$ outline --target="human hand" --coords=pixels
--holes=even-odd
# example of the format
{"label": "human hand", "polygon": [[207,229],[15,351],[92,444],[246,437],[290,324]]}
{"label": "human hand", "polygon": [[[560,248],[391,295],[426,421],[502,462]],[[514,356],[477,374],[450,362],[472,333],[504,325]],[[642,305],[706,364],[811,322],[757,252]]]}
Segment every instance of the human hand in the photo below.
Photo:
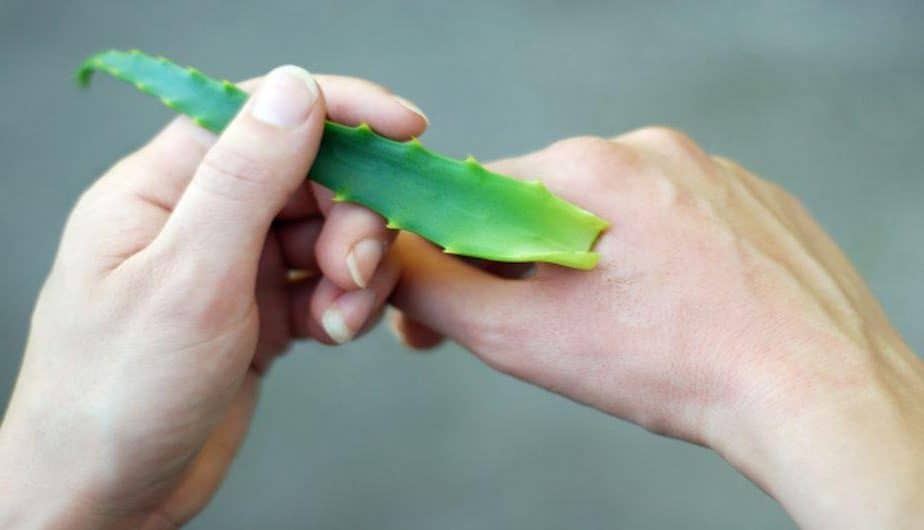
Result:
{"label": "human hand", "polygon": [[[327,344],[347,341],[373,323],[397,278],[397,264],[386,254],[393,237],[381,217],[352,204],[332,204],[329,192],[304,180],[321,139],[324,117],[352,125],[367,121],[377,132],[400,140],[421,134],[427,123],[422,114],[381,87],[361,80],[334,76],[312,77],[297,67],[281,67],[265,78],[243,110],[218,140],[183,117],[175,121],[146,146],[118,163],[82,196],[69,219],[55,263],[37,304],[24,362],[0,434],[0,526],[36,528],[176,528],[200,510],[217,487],[244,436],[256,399],[261,375],[295,338],[312,337]],[[286,278],[291,270],[323,272],[296,283]]]}
{"label": "human hand", "polygon": [[847,259],[791,195],[727,160],[710,157],[683,134],[660,128],[647,128],[614,139],[580,138],[563,141],[539,152],[490,165],[500,173],[541,180],[554,192],[612,222],[594,248],[602,255],[598,266],[588,273],[542,264],[526,279],[507,279],[442,253],[417,237],[401,233],[396,248],[402,262],[402,277],[393,300],[401,310],[393,324],[410,346],[427,347],[438,343],[441,334],[453,338],[496,369],[660,433],[711,447],[781,502],[805,528],[910,528],[924,519],[924,369],[920,360],[908,349]]}

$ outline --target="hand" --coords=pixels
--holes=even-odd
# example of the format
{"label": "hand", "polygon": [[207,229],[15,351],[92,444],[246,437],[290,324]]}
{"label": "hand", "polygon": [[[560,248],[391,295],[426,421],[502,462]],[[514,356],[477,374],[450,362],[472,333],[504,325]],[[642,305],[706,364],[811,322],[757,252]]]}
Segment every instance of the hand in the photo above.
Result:
{"label": "hand", "polygon": [[665,435],[711,447],[778,499],[805,528],[906,528],[922,520],[924,503],[924,367],[889,324],[885,315],[844,255],[792,196],[729,161],[708,156],[688,138],[671,130],[651,127],[610,140],[589,137],[566,140],[536,153],[492,164],[495,171],[525,178],[539,178],[553,191],[612,222],[594,247],[603,257],[590,273],[541,264],[528,279],[504,278],[441,253],[419,238],[402,233],[397,244],[403,271],[393,302],[404,311],[394,324],[410,346],[433,346],[443,334],[459,342],[494,368]]}
{"label": "hand", "polygon": [[[0,433],[0,527],[175,528],[198,512],[216,489],[244,436],[257,395],[261,375],[295,338],[311,337],[330,344],[347,341],[374,322],[398,275],[396,264],[385,252],[393,238],[382,218],[355,205],[331,203],[329,191],[307,183],[305,176],[318,148],[325,116],[350,125],[366,121],[378,132],[402,140],[421,133],[427,125],[424,116],[382,88],[361,80],[332,76],[313,78],[297,67],[281,67],[268,76],[231,125],[218,139],[181,117],[143,148],[118,163],[83,195],[68,222],[59,253],[38,301],[23,366]],[[290,270],[317,271],[324,273],[298,282],[286,280]]]}

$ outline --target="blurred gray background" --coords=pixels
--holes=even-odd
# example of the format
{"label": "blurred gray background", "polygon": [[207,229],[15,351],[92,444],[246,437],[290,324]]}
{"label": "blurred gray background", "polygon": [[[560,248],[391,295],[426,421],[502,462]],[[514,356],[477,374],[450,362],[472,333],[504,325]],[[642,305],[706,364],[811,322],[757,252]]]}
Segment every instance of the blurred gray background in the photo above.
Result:
{"label": "blurred gray background", "polygon": [[[90,94],[76,91],[69,76],[85,55],[105,47],[138,47],[234,80],[260,74],[280,63],[296,63],[318,72],[348,73],[376,80],[420,104],[432,120],[426,144],[456,156],[472,153],[485,160],[538,148],[558,138],[585,133],[608,135],[656,122],[686,130],[709,150],[730,156],[798,194],[852,257],[914,349],[924,352],[924,328],[918,320],[924,299],[924,156],[924,2],[713,2],[499,1],[457,2],[290,0],[251,2],[48,2],[0,0],[0,158],[0,283],[0,403],[5,403],[17,369],[33,300],[52,259],[63,220],[79,192],[112,161],[149,137],[170,116],[160,105],[111,80],[101,79]],[[382,328],[356,344],[335,351],[305,343],[274,367],[248,441],[219,495],[190,528],[445,529],[486,528],[539,529],[764,529],[793,527],[776,504],[707,450],[659,437],[492,372],[452,345],[425,357],[403,351]]]}

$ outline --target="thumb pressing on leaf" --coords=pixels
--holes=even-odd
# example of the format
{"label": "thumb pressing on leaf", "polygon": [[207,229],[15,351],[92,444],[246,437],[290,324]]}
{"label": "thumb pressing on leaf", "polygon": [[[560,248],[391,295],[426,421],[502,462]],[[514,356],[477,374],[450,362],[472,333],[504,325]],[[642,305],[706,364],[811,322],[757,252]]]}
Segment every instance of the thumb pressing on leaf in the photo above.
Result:
{"label": "thumb pressing on leaf", "polygon": [[322,134],[325,115],[324,99],[309,72],[294,66],[283,66],[271,71],[257,91],[205,156],[179,203],[155,243],[170,247],[180,260],[194,260],[217,273],[233,267],[255,279],[258,258],[271,222],[303,180],[316,154]]}

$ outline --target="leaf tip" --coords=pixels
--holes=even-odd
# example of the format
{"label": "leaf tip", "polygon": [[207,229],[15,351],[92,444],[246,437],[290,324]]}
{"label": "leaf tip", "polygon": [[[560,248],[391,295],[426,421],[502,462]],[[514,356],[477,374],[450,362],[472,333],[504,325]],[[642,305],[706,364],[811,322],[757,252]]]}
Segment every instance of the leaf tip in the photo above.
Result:
{"label": "leaf tip", "polygon": [[87,63],[85,63],[76,70],[74,77],[75,81],[79,87],[84,88],[88,87],[91,81],[92,77],[94,73],[94,68]]}
{"label": "leaf tip", "polygon": [[75,72],[74,78],[79,87],[85,88],[89,85],[93,76],[96,71],[105,69],[105,66],[101,57],[107,54],[113,53],[113,50],[107,50],[109,51],[99,52],[88,57],[78,68]]}

